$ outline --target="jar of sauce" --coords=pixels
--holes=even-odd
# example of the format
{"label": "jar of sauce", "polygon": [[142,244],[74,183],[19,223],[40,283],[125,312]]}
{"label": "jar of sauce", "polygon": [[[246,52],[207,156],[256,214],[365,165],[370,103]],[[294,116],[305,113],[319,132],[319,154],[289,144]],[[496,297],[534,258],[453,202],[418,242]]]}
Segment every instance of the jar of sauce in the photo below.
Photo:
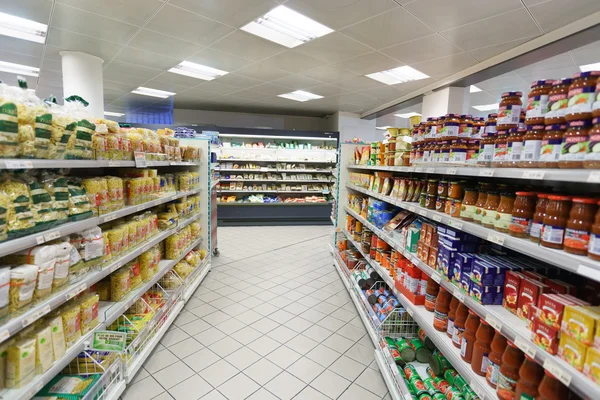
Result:
{"label": "jar of sauce", "polygon": [[595,100],[592,106],[592,114],[593,118],[600,117],[600,78],[599,78],[596,85],[595,96]]}
{"label": "jar of sauce", "polygon": [[473,128],[471,136],[471,138],[481,138],[485,130],[485,124],[486,126],[485,119],[482,117],[474,117],[473,120]]}
{"label": "jar of sauce", "polygon": [[423,146],[423,152],[422,163],[429,163],[431,159],[431,149],[432,147],[430,143],[425,143]]}
{"label": "jar of sauce", "polygon": [[444,125],[445,119],[445,115],[441,117],[437,118],[436,122],[437,126],[436,131],[435,141],[440,141],[445,140],[444,132],[442,132]]}
{"label": "jar of sauce", "polygon": [[479,140],[475,139],[467,141],[467,145],[466,164],[471,166],[477,164],[479,149],[480,145]]}
{"label": "jar of sauce", "polygon": [[430,163],[432,163],[436,164],[440,162],[441,156],[442,142],[438,141],[436,141],[436,142],[433,146],[430,152]]}
{"label": "jar of sauce", "polygon": [[501,194],[500,202],[496,211],[496,216],[495,220],[494,225],[495,230],[505,233],[509,233],[509,227],[511,222],[515,199],[515,194],[508,192],[506,192]]}
{"label": "jar of sauce", "polygon": [[448,319],[448,315],[451,298],[452,297],[449,292],[440,286],[438,295],[436,300],[434,313],[433,326],[436,330],[444,332],[447,330]]}
{"label": "jar of sauce", "polygon": [[495,220],[496,220],[497,210],[500,203],[500,197],[499,193],[494,191],[489,191],[487,197],[486,202],[483,208],[483,212],[481,220],[481,224],[485,227],[492,229],[494,229]]}
{"label": "jar of sauce", "polygon": [[494,151],[491,166],[494,167],[498,167],[503,166],[506,157],[507,151],[507,144],[508,132],[504,130],[498,130],[496,138],[494,145]]}
{"label": "jar of sauce", "polygon": [[497,126],[498,130],[507,130],[511,128],[517,128],[520,120],[522,105],[522,92],[506,92],[501,95],[502,98],[499,105],[499,110],[497,120]]}
{"label": "jar of sauce", "polygon": [[472,137],[473,131],[473,124],[474,122],[471,115],[460,115],[460,122],[458,134],[458,138],[461,139],[467,140]]}
{"label": "jar of sauce", "polygon": [[439,162],[442,163],[448,163],[450,159],[451,146],[449,141],[443,141],[440,150],[440,157]]}
{"label": "jar of sauce", "polygon": [[453,337],[454,329],[454,322],[456,318],[456,313],[460,302],[459,301],[456,297],[452,296],[451,295],[451,299],[449,307],[448,316],[447,330],[446,331],[448,337],[451,338]]}
{"label": "jar of sauce", "polygon": [[496,388],[497,385],[500,367],[502,363],[502,357],[504,352],[507,345],[507,341],[505,337],[496,331],[493,339],[491,345],[491,351],[489,355],[489,360],[488,367],[486,373],[486,381],[491,387]]}
{"label": "jar of sauce", "polygon": [[488,364],[488,358],[491,351],[491,345],[494,335],[494,329],[484,320],[480,318],[480,324],[476,334],[476,340],[473,347],[472,364],[471,362],[472,369],[477,375],[484,376],[486,375]]}
{"label": "jar of sauce", "polygon": [[482,219],[484,207],[487,201],[488,191],[489,190],[479,190],[478,192],[478,196],[477,201],[475,205],[475,213],[473,216],[473,222],[480,224],[482,223]]}
{"label": "jar of sauce", "polygon": [[430,142],[435,136],[435,135],[437,128],[437,124],[433,117],[429,117],[426,122],[425,129],[424,138],[426,142]]}
{"label": "jar of sauce", "polygon": [[548,203],[548,194],[538,194],[533,218],[531,223],[529,236],[530,240],[537,243],[540,241],[543,224],[543,220],[546,214],[546,210]]}
{"label": "jar of sauce", "polygon": [[436,201],[437,196],[436,195],[432,195],[428,194],[426,196],[425,203],[425,207],[430,210],[435,210],[436,208]]}
{"label": "jar of sauce", "polygon": [[459,140],[452,141],[451,146],[449,162],[453,164],[462,164],[466,163],[467,157],[467,153],[468,149],[467,142],[459,139]]}
{"label": "jar of sauce", "polygon": [[600,71],[589,71],[575,74],[573,81],[569,87],[568,98],[568,103],[565,117],[567,121],[573,121],[592,118],[592,106],[595,100],[595,90]]}
{"label": "jar of sauce", "polygon": [[457,309],[455,318],[454,323],[454,328],[453,332],[452,341],[453,345],[457,348],[461,347],[462,340],[465,328],[466,321],[469,314],[469,310],[467,306],[460,302]]}
{"label": "jar of sauce", "polygon": [[452,181],[449,186],[448,193],[448,197],[449,197],[453,199],[462,199],[463,195],[463,190],[462,186],[464,182],[465,181]]}
{"label": "jar of sauce", "polygon": [[584,168],[589,169],[595,169],[600,168],[600,117],[595,117],[592,121],[593,126],[588,133],[589,137],[589,141],[584,159]]}
{"label": "jar of sauce", "polygon": [[535,399],[539,396],[538,388],[544,376],[544,371],[543,367],[536,363],[532,358],[525,354],[525,358],[519,370],[519,378],[517,382],[515,393],[515,399]]}
{"label": "jar of sauce", "polygon": [[427,194],[423,192],[421,192],[419,198],[419,205],[422,207],[426,207],[426,198]]}
{"label": "jar of sauce", "polygon": [[478,192],[476,188],[472,187],[469,187],[464,189],[465,194],[463,200],[460,213],[460,217],[461,219],[469,222],[473,221],[476,210],[476,205],[478,196]]}
{"label": "jar of sauce", "polygon": [[430,277],[427,281],[427,285],[424,305],[427,311],[434,312],[435,308],[436,301],[440,288],[439,284],[437,283]]}
{"label": "jar of sauce", "polygon": [[438,180],[436,179],[429,179],[427,182],[426,194],[435,195],[439,192],[437,192],[438,184]]}
{"label": "jar of sauce", "polygon": [[477,166],[490,167],[492,163],[495,147],[496,137],[495,133],[493,134],[486,132],[482,138],[479,143],[479,152],[477,156]]}
{"label": "jar of sauce", "polygon": [[569,122],[567,130],[563,138],[561,146],[561,153],[559,159],[559,167],[568,169],[583,168],[584,161],[587,151],[587,147],[589,143],[589,132],[592,126],[591,120],[574,120]]}
{"label": "jar of sauce", "polygon": [[460,216],[461,209],[462,205],[462,200],[460,199],[449,199],[450,203],[451,203],[450,208],[448,214],[452,217],[459,218]]}
{"label": "jar of sauce", "polygon": [[537,195],[535,192],[516,192],[516,197],[513,205],[513,209],[508,233],[512,236],[521,238],[525,238],[529,237],[530,228],[535,210],[536,205]]}
{"label": "jar of sauce", "polygon": [[461,120],[457,114],[453,114],[449,113],[451,114],[446,114],[444,121],[444,125],[442,129],[441,136],[443,140],[447,140],[449,141],[458,139]]}
{"label": "jar of sauce", "polygon": [[597,200],[592,198],[587,198],[573,197],[572,204],[565,232],[564,243],[564,250],[569,253],[580,255],[587,255],[589,242],[590,238],[591,230],[597,210]]}
{"label": "jar of sauce", "polygon": [[497,395],[500,400],[513,400],[514,398],[517,382],[519,378],[519,371],[524,359],[524,355],[522,351],[516,347],[514,343],[507,341],[508,346],[507,346],[502,357],[502,363],[499,372],[497,387]]}
{"label": "jar of sauce", "polygon": [[517,167],[521,159],[522,152],[523,146],[523,140],[526,132],[526,128],[513,128],[509,130],[509,135],[507,139],[507,149],[505,159],[502,166],[509,167]]}
{"label": "jar of sauce", "polygon": [[539,162],[542,140],[545,134],[545,125],[531,125],[527,127],[527,132],[523,138],[523,147],[519,164],[520,167],[537,167]]}
{"label": "jar of sauce", "polygon": [[548,102],[549,94],[553,81],[549,80],[539,80],[533,82],[531,85],[531,89],[528,95],[528,100],[526,112],[526,118],[525,123],[528,125],[534,125],[543,124]]}
{"label": "jar of sauce", "polygon": [[490,113],[492,114],[488,114],[488,117],[485,123],[485,128],[484,130],[479,137],[482,138],[484,137],[484,133],[490,135],[495,136],[497,132],[497,122],[498,114],[494,113]]}
{"label": "jar of sauce", "polygon": [[440,196],[438,194],[436,201],[436,203],[435,210],[439,212],[444,212],[446,203],[446,197]]}
{"label": "jar of sauce", "polygon": [[565,116],[568,103],[568,96],[569,88],[572,82],[571,77],[553,81],[550,91],[548,102],[544,120],[544,125],[563,124],[566,122]]}
{"label": "jar of sauce", "polygon": [[476,313],[469,309],[467,319],[465,323],[465,329],[463,335],[463,339],[461,343],[461,357],[466,363],[472,363],[473,349],[476,339],[476,333],[480,325],[480,318]]}
{"label": "jar of sauce", "polygon": [[450,215],[451,213],[452,205],[452,201],[454,201],[450,198],[446,198],[445,205],[443,212],[446,214]]}
{"label": "jar of sauce", "polygon": [[535,400],[564,400],[569,398],[569,389],[557,379],[549,372],[546,370],[544,370],[544,376],[538,388],[539,397],[538,395]]}
{"label": "jar of sauce", "polygon": [[567,124],[554,124],[552,125],[546,125],[541,147],[538,166],[542,168],[559,168],[559,160],[563,138],[567,128]]}
{"label": "jar of sauce", "polygon": [[448,181],[444,180],[440,180],[437,187],[437,194],[441,196],[447,197],[448,195]]}
{"label": "jar of sauce", "polygon": [[[589,245],[588,248],[588,257],[596,261],[600,261],[600,207],[595,216],[593,225],[592,225]],[[600,205],[599,201],[596,205]]]}
{"label": "jar of sauce", "polygon": [[543,225],[541,235],[541,245],[547,247],[557,249],[563,249],[563,245],[565,230],[568,221],[571,204],[571,198],[567,196],[555,195],[548,195],[548,203],[543,221]]}

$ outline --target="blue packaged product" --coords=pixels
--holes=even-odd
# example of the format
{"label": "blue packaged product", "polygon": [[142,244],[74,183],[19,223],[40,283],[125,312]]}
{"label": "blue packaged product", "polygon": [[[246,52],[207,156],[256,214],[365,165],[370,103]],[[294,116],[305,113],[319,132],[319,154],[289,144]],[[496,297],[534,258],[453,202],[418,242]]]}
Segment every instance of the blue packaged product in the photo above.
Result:
{"label": "blue packaged product", "polygon": [[470,272],[461,272],[460,281],[460,285],[458,286],[462,288],[461,289],[467,293],[469,293],[471,278]]}
{"label": "blue packaged product", "polygon": [[503,287],[498,287],[498,291],[495,296],[493,305],[502,305],[503,303]]}
{"label": "blue packaged product", "polygon": [[497,294],[499,293],[501,288],[496,286],[482,286],[471,280],[470,285],[469,292],[469,296],[478,302],[484,305],[493,305],[496,299]]}
{"label": "blue packaged product", "polygon": [[483,260],[476,259],[473,264],[471,277],[474,282],[482,285],[483,286],[491,286],[495,284],[496,280],[501,281],[503,284],[504,279],[505,267],[498,265],[493,265]]}

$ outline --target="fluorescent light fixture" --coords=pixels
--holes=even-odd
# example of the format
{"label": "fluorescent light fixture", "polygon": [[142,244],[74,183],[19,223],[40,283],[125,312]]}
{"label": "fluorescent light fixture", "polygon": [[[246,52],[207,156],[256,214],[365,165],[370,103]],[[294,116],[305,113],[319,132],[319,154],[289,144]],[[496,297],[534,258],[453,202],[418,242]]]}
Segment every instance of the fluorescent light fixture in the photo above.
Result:
{"label": "fluorescent light fixture", "polygon": [[118,117],[120,117],[124,115],[124,113],[120,113],[107,111],[104,111],[104,115]]}
{"label": "fluorescent light fixture", "polygon": [[320,37],[333,32],[333,30],[289,8],[282,5],[275,8],[263,16],[249,23],[241,28],[242,30],[287,47],[292,48]]}
{"label": "fluorescent light fixture", "polygon": [[165,91],[150,88],[142,87],[138,87],[138,88],[132,91],[131,93],[161,98],[167,98],[170,96],[174,96],[176,93]]}
{"label": "fluorescent light fixture", "polygon": [[169,72],[174,73],[208,81],[212,80],[219,76],[222,76],[228,74],[228,72],[206,66],[200,64],[184,61],[167,71]]}
{"label": "fluorescent light fixture", "polygon": [[311,100],[323,98],[323,96],[318,95],[308,92],[301,90],[296,90],[296,91],[284,94],[278,95],[278,97],[286,98],[292,100],[303,102]]}
{"label": "fluorescent light fixture", "polygon": [[470,93],[474,93],[481,92],[482,90],[476,86],[475,85],[471,85],[470,88]]}
{"label": "fluorescent light fixture", "polygon": [[281,136],[261,135],[257,135],[249,134],[251,135],[241,134],[235,134],[219,133],[219,137],[228,137],[251,138],[256,138],[277,139],[300,140],[328,141],[336,141],[336,138],[326,137],[301,137]]}
{"label": "fluorescent light fixture", "polygon": [[46,39],[48,26],[47,25],[30,20],[4,13],[0,13],[0,35],[3,35],[31,41],[39,43],[44,43]]}
{"label": "fluorescent light fixture", "polygon": [[408,113],[394,114],[394,116],[401,118],[407,119],[412,117],[415,116],[421,116],[421,114],[414,112],[410,112]]}
{"label": "fluorescent light fixture", "polygon": [[387,130],[388,128],[392,128],[392,126],[382,126],[380,127],[376,127],[377,130]]}
{"label": "fluorescent light fixture", "polygon": [[39,76],[39,68],[23,65],[0,61],[0,71],[17,74],[22,75],[37,77]]}
{"label": "fluorescent light fixture", "polygon": [[579,66],[579,67],[582,73],[583,72],[596,71],[600,70],[600,63],[594,63],[592,64],[588,64]]}
{"label": "fluorescent light fixture", "polygon": [[499,104],[498,103],[494,103],[494,104],[481,105],[471,106],[475,109],[479,111],[487,111],[496,110],[499,108]]}
{"label": "fluorescent light fixture", "polygon": [[407,66],[404,66],[396,68],[366,75],[368,77],[388,85],[393,85],[401,83],[429,78],[429,76],[411,67]]}

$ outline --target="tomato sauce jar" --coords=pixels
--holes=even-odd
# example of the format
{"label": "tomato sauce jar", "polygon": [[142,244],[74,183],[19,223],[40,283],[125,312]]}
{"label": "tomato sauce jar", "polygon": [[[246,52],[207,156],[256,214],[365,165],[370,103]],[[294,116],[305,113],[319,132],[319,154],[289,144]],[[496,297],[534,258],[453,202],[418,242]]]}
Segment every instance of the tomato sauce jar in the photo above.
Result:
{"label": "tomato sauce jar", "polygon": [[[593,226],[592,224],[591,231],[590,240],[588,248],[588,257],[596,261],[600,261],[600,207],[595,216]],[[600,201],[596,204],[600,206]]]}
{"label": "tomato sauce jar", "polygon": [[545,125],[557,124],[561,124],[566,122],[565,116],[568,103],[568,96],[569,88],[573,80],[570,78],[565,78],[563,79],[554,81],[549,92],[549,97],[544,120]]}
{"label": "tomato sauce jar", "polygon": [[516,196],[513,207],[509,229],[509,234],[512,236],[522,238],[527,238],[529,235],[530,228],[534,214],[536,205],[537,195],[535,192],[524,192],[516,192]]}
{"label": "tomato sauce jar", "polygon": [[558,168],[562,142],[565,133],[567,128],[567,124],[554,124],[552,125],[546,125],[544,135],[542,141],[538,166],[541,168]]}
{"label": "tomato sauce jar", "polygon": [[597,200],[592,198],[585,198],[573,197],[572,204],[565,232],[564,245],[564,251],[574,254],[581,255],[587,255],[591,229],[594,222],[594,218],[597,211]]}
{"label": "tomato sauce jar", "polygon": [[548,203],[543,221],[543,225],[541,235],[541,245],[547,247],[557,249],[563,249],[564,236],[566,227],[568,222],[571,205],[571,199],[569,196],[553,195],[548,195]]}
{"label": "tomato sauce jar", "polygon": [[552,81],[548,80],[540,80],[532,82],[531,86],[531,90],[528,95],[528,101],[526,111],[526,118],[525,123],[528,125],[533,125],[544,124],[546,110]]}
{"label": "tomato sauce jar", "polygon": [[584,157],[584,161],[583,166],[588,169],[595,169],[600,168],[600,117],[597,117],[592,120],[593,128],[588,132],[589,138],[589,142],[587,146],[586,153]]}
{"label": "tomato sauce jar", "polygon": [[506,92],[502,94],[502,98],[499,106],[499,110],[497,118],[497,126],[498,130],[507,130],[511,128],[517,128],[520,120],[522,105],[522,92]]}
{"label": "tomato sauce jar", "polygon": [[598,78],[600,75],[600,71],[589,71],[587,72],[581,72],[575,75],[574,79],[569,88],[568,97],[568,103],[565,117],[567,121],[572,121],[592,118],[592,106],[595,100],[595,92]]}
{"label": "tomato sauce jar", "polygon": [[561,145],[561,153],[559,159],[559,167],[568,169],[583,168],[584,161],[587,151],[587,147],[589,143],[589,131],[592,126],[591,120],[576,120],[569,122],[569,126],[563,138],[563,141]]}

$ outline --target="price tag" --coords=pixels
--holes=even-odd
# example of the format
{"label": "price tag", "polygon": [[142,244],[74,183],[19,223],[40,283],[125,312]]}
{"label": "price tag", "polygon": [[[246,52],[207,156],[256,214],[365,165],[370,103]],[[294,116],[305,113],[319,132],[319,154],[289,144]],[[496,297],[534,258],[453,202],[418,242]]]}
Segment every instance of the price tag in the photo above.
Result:
{"label": "price tag", "polygon": [[260,171],[269,171],[269,168],[267,167],[262,167],[261,166]]}
{"label": "price tag", "polygon": [[423,168],[421,167],[416,167],[415,170],[415,172],[419,172],[417,173],[423,172]]}
{"label": "price tag", "polygon": [[110,273],[114,272],[115,271],[123,266],[123,264],[124,263],[120,262],[115,264],[110,268]]}
{"label": "price tag", "polygon": [[31,161],[21,160],[6,160],[5,163],[5,168],[8,169],[29,169],[33,168],[33,165]]}
{"label": "price tag", "polygon": [[36,382],[31,390],[28,395],[27,398],[31,398],[35,396],[43,387],[43,382],[41,379],[37,382]]}
{"label": "price tag", "polygon": [[457,169],[455,168],[449,168],[446,170],[446,174],[451,175],[456,175],[457,171]]}
{"label": "price tag", "polygon": [[42,236],[37,236],[36,239],[37,244],[43,244],[45,241],[44,237]]}
{"label": "price tag", "polygon": [[177,198],[177,195],[172,195],[174,196],[171,196],[170,200],[172,201],[177,200],[178,196]]}
{"label": "price tag", "polygon": [[455,288],[454,291],[454,297],[456,297],[460,302],[464,303],[465,299],[465,293],[459,288]]}
{"label": "price tag", "polygon": [[504,237],[501,236],[497,234],[489,233],[487,237],[487,240],[491,242],[496,244],[503,245],[504,243]]}
{"label": "price tag", "polygon": [[135,163],[137,168],[143,168],[147,167],[146,154],[143,152],[134,152]]}
{"label": "price tag", "polygon": [[136,210],[138,212],[142,211],[146,209],[146,206],[145,205],[141,205],[137,207]]}
{"label": "price tag", "polygon": [[569,387],[572,377],[569,373],[565,371],[554,362],[548,358],[544,361],[543,366],[544,368],[562,382],[565,386]]}
{"label": "price tag", "polygon": [[479,176],[490,177],[492,177],[494,174],[494,170],[492,169],[484,169],[480,170]]}
{"label": "price tag", "polygon": [[390,368],[392,372],[392,374],[396,377],[398,376],[399,372],[398,367],[394,364],[390,364]]}
{"label": "price tag", "polygon": [[419,213],[420,215],[426,217],[427,215],[427,211],[425,210],[420,210]]}
{"label": "price tag", "polygon": [[65,297],[67,301],[73,298],[83,291],[87,288],[87,285],[84,283],[74,289],[68,293],[67,293]]}
{"label": "price tag", "polygon": [[59,230],[55,230],[57,231],[50,232],[44,235],[45,242],[60,238],[61,236],[61,235]]}
{"label": "price tag", "polygon": [[433,220],[437,222],[440,222],[441,224],[442,219],[443,218],[439,215],[434,214],[432,217]]}
{"label": "price tag", "polygon": [[437,273],[432,273],[431,277],[435,282],[439,284],[441,280],[441,275]]}
{"label": "price tag", "polygon": [[108,164],[109,167],[117,167],[121,166],[121,162],[119,161],[109,161]]}
{"label": "price tag", "polygon": [[34,322],[51,311],[51,309],[49,305],[47,305],[38,310],[33,311],[30,315],[24,318],[23,319],[23,327],[26,327]]}
{"label": "price tag", "polygon": [[433,173],[435,172],[435,168],[427,168],[426,171],[426,173]]}
{"label": "price tag", "polygon": [[485,319],[487,323],[499,332],[501,332],[502,326],[501,322],[493,316],[489,314],[488,314]]}
{"label": "price tag", "polygon": [[386,345],[384,348],[383,346],[383,351],[386,357],[387,358],[391,357],[391,355],[390,351]]}
{"label": "price tag", "polygon": [[416,210],[417,209],[413,206],[409,206],[408,209],[410,212],[415,212]]}
{"label": "price tag", "polygon": [[110,214],[103,217],[103,222],[108,222],[113,220],[117,218],[117,215],[115,214]]}
{"label": "price tag", "polygon": [[463,224],[464,223],[454,220],[450,219],[448,222],[448,225],[453,227],[459,230],[462,230]]}
{"label": "price tag", "polygon": [[590,173],[587,179],[587,182],[592,183],[600,183],[600,171],[593,171],[595,172],[590,172]]}
{"label": "price tag", "polygon": [[6,340],[10,337],[9,331],[5,329],[5,330],[0,331],[0,343],[5,341]]}
{"label": "price tag", "polygon": [[522,175],[522,178],[525,179],[535,179],[540,180],[544,178],[545,172],[546,171],[540,171],[532,170],[530,171],[524,171]]}
{"label": "price tag", "polygon": [[535,346],[528,341],[522,337],[518,336],[514,341],[515,345],[531,358],[535,358],[536,352],[536,346]]}

